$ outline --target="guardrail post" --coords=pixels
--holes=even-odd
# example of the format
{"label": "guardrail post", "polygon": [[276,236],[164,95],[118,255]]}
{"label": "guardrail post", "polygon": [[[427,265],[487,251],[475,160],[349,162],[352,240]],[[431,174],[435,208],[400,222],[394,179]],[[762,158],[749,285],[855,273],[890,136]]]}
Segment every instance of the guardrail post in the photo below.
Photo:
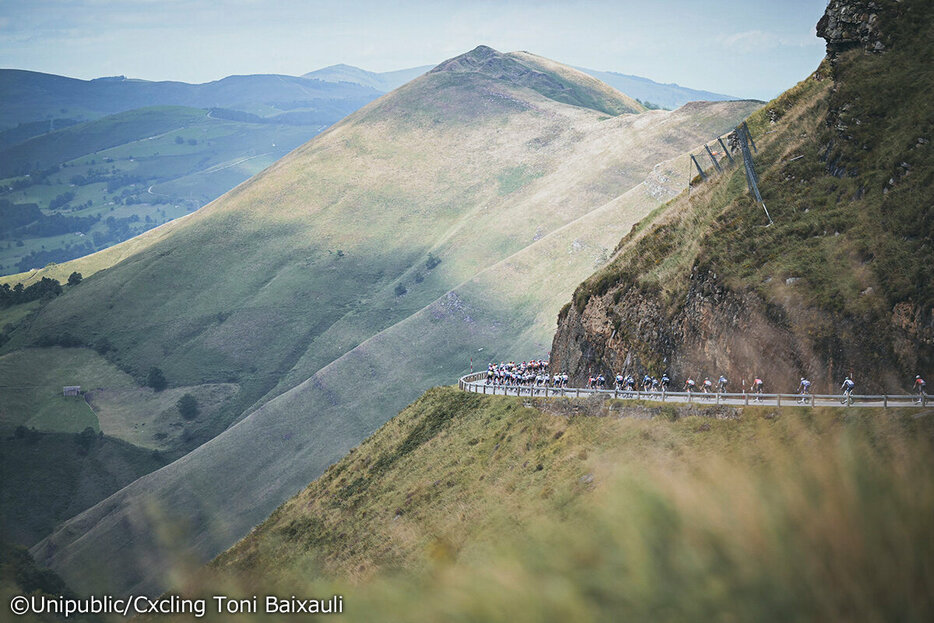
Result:
{"label": "guardrail post", "polygon": [[748,393],[744,392],[744,405],[747,406],[749,405]]}
{"label": "guardrail post", "polygon": [[777,394],[776,396],[777,402],[777,406],[780,407],[781,405],[781,394]]}
{"label": "guardrail post", "polygon": [[813,394],[811,395],[810,406],[813,407],[814,407],[816,402],[814,395]]}
{"label": "guardrail post", "polygon": [[665,402],[666,398],[666,391],[664,388],[662,391],[662,402]]}
{"label": "guardrail post", "polygon": [[580,396],[580,388],[577,388],[575,397],[579,398]]}
{"label": "guardrail post", "polygon": [[487,387],[485,384],[483,387],[483,394],[485,395],[487,392]]}
{"label": "guardrail post", "polygon": [[887,395],[883,395],[883,407],[886,408],[887,408]]}
{"label": "guardrail post", "polygon": [[614,391],[614,399],[618,399],[618,388],[615,388]]}
{"label": "guardrail post", "polygon": [[846,405],[847,407],[851,406],[852,402],[852,399],[851,394],[847,394],[846,399]]}
{"label": "guardrail post", "polygon": [[692,392],[688,391],[688,402],[691,403],[693,399],[693,395]]}
{"label": "guardrail post", "polygon": [[922,397],[921,401],[922,407],[925,407],[926,405],[927,394],[922,391]]}

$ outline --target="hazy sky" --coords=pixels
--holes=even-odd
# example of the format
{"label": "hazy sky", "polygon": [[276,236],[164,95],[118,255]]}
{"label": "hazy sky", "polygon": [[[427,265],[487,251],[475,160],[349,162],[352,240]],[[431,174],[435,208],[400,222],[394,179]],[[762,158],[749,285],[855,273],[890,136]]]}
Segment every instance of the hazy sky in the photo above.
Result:
{"label": "hazy sky", "polygon": [[134,78],[207,82],[232,74],[271,73],[298,75],[332,64],[345,63],[378,72],[436,63],[485,43],[501,51],[527,50],[567,64],[644,76],[658,81],[767,100],[805,77],[816,67],[825,52],[823,43],[813,31],[827,0],[730,0],[500,1],[473,0],[328,2],[313,0],[0,0],[0,67],[34,70],[86,79],[121,74]]}

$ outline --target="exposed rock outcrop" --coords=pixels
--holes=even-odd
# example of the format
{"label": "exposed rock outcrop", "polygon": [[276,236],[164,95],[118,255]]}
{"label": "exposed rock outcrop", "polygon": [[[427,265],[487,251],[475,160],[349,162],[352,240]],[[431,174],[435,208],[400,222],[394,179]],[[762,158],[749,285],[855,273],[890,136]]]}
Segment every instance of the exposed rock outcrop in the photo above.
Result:
{"label": "exposed rock outcrop", "polygon": [[918,306],[904,305],[893,310],[891,325],[868,334],[855,322],[833,320],[793,304],[785,306],[768,303],[755,293],[730,290],[711,272],[694,270],[684,302],[672,312],[655,293],[624,286],[590,298],[582,310],[571,304],[561,315],[551,351],[552,369],[566,371],[579,386],[591,372],[669,373],[679,386],[687,377],[716,379],[722,373],[731,381],[730,389],[737,392],[757,375],[767,380],[767,391],[793,391],[801,374],[812,380],[817,391],[833,391],[845,373],[857,374],[864,391],[881,391],[902,386],[904,381],[892,364],[894,359],[902,370],[911,370],[921,363],[919,345],[929,353],[934,347],[934,331],[930,310],[925,314]]}
{"label": "exposed rock outcrop", "polygon": [[830,54],[857,46],[862,46],[869,51],[881,52],[886,49],[885,37],[879,27],[879,14],[885,4],[892,4],[881,1],[846,0],[831,0],[823,16],[817,24],[817,35],[827,41],[827,50]]}

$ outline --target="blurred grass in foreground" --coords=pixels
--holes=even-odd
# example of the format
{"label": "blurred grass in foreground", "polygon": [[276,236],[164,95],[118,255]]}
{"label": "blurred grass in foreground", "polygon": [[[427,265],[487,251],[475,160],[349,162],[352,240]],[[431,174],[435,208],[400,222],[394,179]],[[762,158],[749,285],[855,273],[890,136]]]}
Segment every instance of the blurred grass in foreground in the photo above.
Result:
{"label": "blurred grass in foreground", "polygon": [[[429,453],[461,445],[460,433],[475,434],[478,426],[493,426],[489,413],[509,409],[517,425],[534,422],[566,430],[549,466],[557,474],[589,445],[599,446],[587,462],[598,479],[580,486],[583,494],[559,510],[548,495],[518,491],[485,498],[486,526],[462,544],[455,532],[440,532],[427,540],[411,537],[403,543],[422,550],[399,567],[384,567],[372,574],[336,573],[326,565],[327,550],[308,557],[294,554],[301,541],[260,548],[240,563],[240,571],[218,569],[188,589],[187,594],[246,596],[267,594],[323,598],[342,593],[346,619],[365,621],[837,621],[934,621],[934,462],[931,412],[859,411],[746,409],[730,420],[662,413],[653,418],[561,417],[518,406],[518,398],[464,402],[444,434],[415,451]],[[413,478],[405,463],[374,478],[365,495],[381,497]],[[466,460],[464,471],[487,475],[469,480],[476,487],[494,486],[495,470],[517,470],[517,462],[480,465]],[[429,394],[373,436],[390,435],[394,423],[413,431],[431,414],[412,415],[422,402],[444,398]],[[320,538],[333,549],[361,547],[346,516],[347,532]],[[385,517],[369,526],[371,531],[387,530]],[[454,500],[432,514],[457,512]],[[355,461],[371,448],[372,439],[359,447]],[[522,498],[521,513],[509,507]],[[613,439],[625,440],[612,454]],[[250,574],[250,560],[261,560]]]}

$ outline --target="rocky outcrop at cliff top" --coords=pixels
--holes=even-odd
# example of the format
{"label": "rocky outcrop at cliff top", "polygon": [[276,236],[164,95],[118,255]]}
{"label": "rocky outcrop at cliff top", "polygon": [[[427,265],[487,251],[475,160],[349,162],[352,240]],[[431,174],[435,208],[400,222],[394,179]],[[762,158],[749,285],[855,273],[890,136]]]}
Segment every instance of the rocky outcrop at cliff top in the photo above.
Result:
{"label": "rocky outcrop at cliff top", "polygon": [[817,35],[826,40],[828,54],[840,51],[856,46],[862,46],[871,51],[880,52],[886,49],[883,35],[879,27],[879,13],[883,8],[882,4],[874,1],[850,0],[831,0],[824,14],[817,24]]}

